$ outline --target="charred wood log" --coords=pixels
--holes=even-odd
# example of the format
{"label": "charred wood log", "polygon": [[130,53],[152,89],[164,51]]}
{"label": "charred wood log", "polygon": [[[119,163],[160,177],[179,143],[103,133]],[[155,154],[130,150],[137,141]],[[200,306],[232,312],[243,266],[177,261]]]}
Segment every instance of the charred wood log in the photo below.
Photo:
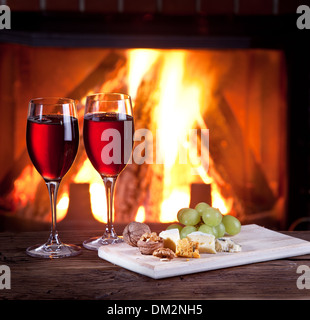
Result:
{"label": "charred wood log", "polygon": [[219,93],[215,93],[203,114],[203,118],[210,131],[209,152],[212,160],[211,171],[211,175],[215,180],[219,180],[218,185],[226,189],[223,193],[231,193],[236,197],[239,213],[252,213],[271,209],[275,205],[276,199],[271,189],[261,166],[256,160],[252,151],[230,107],[223,96]]}

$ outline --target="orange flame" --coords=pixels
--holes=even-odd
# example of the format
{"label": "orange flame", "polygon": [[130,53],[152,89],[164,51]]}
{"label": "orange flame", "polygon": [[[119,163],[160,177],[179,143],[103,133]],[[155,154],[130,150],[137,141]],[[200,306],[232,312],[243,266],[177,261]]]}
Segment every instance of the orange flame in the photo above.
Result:
{"label": "orange flame", "polygon": [[134,102],[138,88],[145,74],[158,58],[159,54],[159,50],[147,49],[134,49],[128,51],[128,71],[129,69],[128,76],[128,87],[129,94]]}
{"label": "orange flame", "polygon": [[86,159],[83,164],[78,173],[75,177],[74,180],[75,183],[88,183],[90,184],[89,188],[90,198],[92,213],[95,219],[106,224],[107,220],[106,212],[107,214],[106,202],[106,198],[105,189],[101,178],[99,174],[97,173],[88,159]]}
{"label": "orange flame", "polygon": [[34,201],[34,200],[36,193],[35,191],[38,185],[42,178],[32,165],[27,165],[24,169],[19,177],[19,178],[14,181],[14,194],[13,192],[14,203],[19,207],[24,207],[30,202]]}
{"label": "orange flame", "polygon": [[222,214],[227,214],[231,211],[233,202],[233,199],[231,198],[226,199],[222,197],[222,196],[216,183],[212,183],[211,186],[211,190],[212,206],[215,208],[219,209]]}
{"label": "orange flame", "polygon": [[137,211],[137,213],[135,219],[136,222],[141,222],[141,223],[145,221],[145,208],[142,206],[140,206]]}
{"label": "orange flame", "polygon": [[57,206],[57,222],[58,222],[64,219],[67,213],[69,206],[69,194],[67,191],[63,192],[63,193],[58,201]]}
{"label": "orange flame", "polygon": [[[163,157],[163,197],[158,218],[160,222],[171,222],[176,220],[178,209],[189,206],[190,200],[190,185],[197,182],[211,184],[212,205],[218,208],[224,214],[229,212],[232,207],[232,199],[226,199],[221,195],[220,190],[214,180],[198,162],[194,155],[189,154],[191,146],[188,140],[188,131],[194,129],[206,129],[201,113],[204,107],[201,102],[208,94],[206,90],[206,82],[202,83],[190,75],[187,66],[189,57],[187,50],[166,50],[134,49],[128,51],[128,72],[127,76],[128,90],[134,101],[138,88],[149,70],[157,61],[161,61],[160,79],[158,87],[154,89],[158,95],[158,105],[154,105],[153,116],[156,120],[158,136],[156,134],[156,145],[160,150]],[[89,183],[90,202],[93,215],[98,221],[106,223],[106,198],[104,186],[101,178],[88,159],[85,160],[78,173],[72,181],[76,183]],[[33,166],[28,166],[24,170],[19,179],[15,181],[15,200],[22,205],[26,205],[28,201],[33,201],[35,194],[28,186],[40,183],[41,176],[35,175]],[[66,189],[59,199],[57,206],[59,220],[63,219],[69,207],[69,196]],[[140,206],[134,220],[143,222],[148,220],[144,206]],[[181,150],[189,161],[185,164],[179,162]],[[102,85],[102,89],[108,89],[113,85],[108,82]],[[85,97],[81,99],[81,104],[85,103]],[[194,167],[197,174],[191,174]]]}
{"label": "orange flame", "polygon": [[[219,208],[224,214],[229,212],[232,204],[231,199],[226,199],[222,197],[216,184],[201,165],[195,165],[197,159],[192,155],[192,163],[186,165],[178,163],[180,150],[187,153],[188,160],[190,145],[188,141],[188,131],[198,125],[202,130],[206,127],[201,115],[201,97],[206,95],[204,84],[190,79],[186,73],[187,51],[183,50],[170,50],[134,49],[128,51],[128,90],[134,102],[138,88],[148,71],[158,59],[162,59],[162,66],[160,72],[159,94],[158,105],[154,107],[154,115],[157,120],[159,136],[158,141],[163,156],[164,168],[163,199],[158,219],[162,223],[175,221],[177,213],[180,208],[189,206],[190,200],[190,184],[196,182],[211,183],[212,206]],[[106,201],[103,183],[101,179],[87,159],[73,182],[80,183],[90,183],[89,191],[93,216],[101,222],[106,222]],[[135,217],[136,221],[146,221],[147,219],[144,206],[140,206]],[[198,174],[194,175],[190,171],[194,167]]]}
{"label": "orange flame", "polygon": [[[36,190],[39,184],[42,180],[42,177],[40,175],[32,165],[27,165],[24,169],[18,179],[14,180],[14,188],[13,197],[15,205],[20,208],[25,207],[30,203],[34,201],[36,194]],[[60,221],[66,216],[69,205],[69,195],[66,187],[57,203],[57,221]],[[50,215],[48,219],[51,219]],[[28,187],[31,186],[31,188]]]}

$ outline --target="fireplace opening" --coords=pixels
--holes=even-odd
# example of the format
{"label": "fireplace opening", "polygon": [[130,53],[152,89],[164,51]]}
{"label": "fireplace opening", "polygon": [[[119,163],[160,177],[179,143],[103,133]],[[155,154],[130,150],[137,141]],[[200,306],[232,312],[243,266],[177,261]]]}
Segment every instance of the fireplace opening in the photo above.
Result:
{"label": "fireplace opening", "polygon": [[[263,12],[258,15],[244,9],[245,1],[224,12],[210,14],[202,1],[196,1],[197,12],[163,13],[165,5],[154,12],[125,13],[117,7],[116,12],[88,13],[86,0],[85,12],[62,12],[41,8],[26,12],[21,9],[12,10],[12,30],[0,30],[0,108],[5,117],[0,117],[1,156],[0,161],[0,230],[39,230],[49,228],[50,211],[48,195],[45,184],[32,165],[26,149],[25,136],[28,101],[32,98],[42,96],[66,96],[77,100],[80,134],[80,145],[76,160],[61,184],[58,196],[58,210],[59,228],[101,228],[105,218],[105,201],[102,181],[88,161],[84,150],[82,134],[85,98],[89,94],[102,91],[113,91],[127,93],[133,97],[136,129],[147,129],[148,135],[137,135],[134,147],[135,156],[141,161],[133,161],[118,178],[115,199],[115,222],[124,224],[134,220],[152,223],[168,223],[175,221],[178,209],[205,201],[220,209],[223,213],[236,215],[243,223],[255,223],[276,229],[286,229],[295,221],[309,215],[309,107],[309,60],[310,46],[304,34],[297,30],[295,10],[281,13],[281,3],[274,1],[274,12]],[[206,155],[200,148],[204,130],[208,130],[208,168],[201,164]],[[163,157],[156,162],[158,154]]]}
{"label": "fireplace opening", "polygon": [[[284,56],[280,50],[254,49],[250,50],[166,49],[125,49],[41,48],[7,44],[0,47],[7,61],[14,59],[11,66],[19,66],[12,75],[16,85],[10,103],[14,105],[12,123],[8,124],[14,128],[14,154],[18,155],[14,164],[6,163],[7,173],[2,179],[10,177],[12,184],[2,185],[2,208],[16,218],[46,222],[50,219],[48,195],[43,181],[29,161],[24,140],[28,101],[34,91],[38,95],[65,95],[77,99],[80,130],[80,144],[77,157],[72,167],[62,181],[58,196],[58,220],[65,224],[68,220],[81,221],[92,219],[106,223],[105,191],[101,179],[88,160],[84,149],[82,133],[85,99],[88,94],[109,91],[130,93],[133,101],[136,134],[141,129],[147,129],[148,135],[136,135],[132,161],[118,178],[115,199],[115,221],[126,223],[135,220],[140,221],[169,223],[176,220],[178,210],[183,207],[193,206],[200,201],[205,201],[220,209],[223,214],[234,214],[244,223],[260,221],[276,226],[284,219],[285,211],[287,181],[286,172],[286,73]],[[202,130],[208,130],[208,150],[198,150]],[[208,168],[202,165],[202,157],[208,157]],[[164,157],[158,162],[158,152]],[[193,145],[191,134],[196,138]]]}

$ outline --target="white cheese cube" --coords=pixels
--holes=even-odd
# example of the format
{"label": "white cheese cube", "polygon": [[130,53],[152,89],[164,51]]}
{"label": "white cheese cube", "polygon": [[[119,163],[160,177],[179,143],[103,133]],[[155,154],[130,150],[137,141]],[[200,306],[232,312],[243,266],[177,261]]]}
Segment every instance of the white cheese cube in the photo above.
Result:
{"label": "white cheese cube", "polygon": [[216,253],[215,246],[215,236],[210,234],[204,233],[199,231],[195,231],[187,235],[187,238],[191,241],[195,241],[199,243],[199,249],[198,247],[199,253]]}
{"label": "white cheese cube", "polygon": [[176,252],[176,248],[178,241],[179,239],[180,241],[180,235],[179,230],[175,228],[176,229],[171,229],[163,231],[158,235],[164,239],[164,247],[166,248],[170,248],[172,251]]}

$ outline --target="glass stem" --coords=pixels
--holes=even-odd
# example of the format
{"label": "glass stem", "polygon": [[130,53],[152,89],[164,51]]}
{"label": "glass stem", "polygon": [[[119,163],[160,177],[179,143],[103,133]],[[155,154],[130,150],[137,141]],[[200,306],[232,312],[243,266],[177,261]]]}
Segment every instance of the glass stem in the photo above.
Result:
{"label": "glass stem", "polygon": [[109,238],[113,239],[117,238],[117,235],[114,229],[113,223],[114,211],[113,201],[114,199],[114,189],[117,177],[118,176],[106,177],[104,175],[103,180],[105,186],[107,205],[107,221],[106,228],[104,236],[105,238]]}
{"label": "glass stem", "polygon": [[59,185],[60,182],[56,181],[48,181],[46,183],[49,193],[51,209],[52,219],[51,228],[51,232],[48,240],[46,244],[47,245],[59,245],[62,243],[59,239],[57,230],[56,225],[57,214],[56,209],[57,200],[57,196]]}

